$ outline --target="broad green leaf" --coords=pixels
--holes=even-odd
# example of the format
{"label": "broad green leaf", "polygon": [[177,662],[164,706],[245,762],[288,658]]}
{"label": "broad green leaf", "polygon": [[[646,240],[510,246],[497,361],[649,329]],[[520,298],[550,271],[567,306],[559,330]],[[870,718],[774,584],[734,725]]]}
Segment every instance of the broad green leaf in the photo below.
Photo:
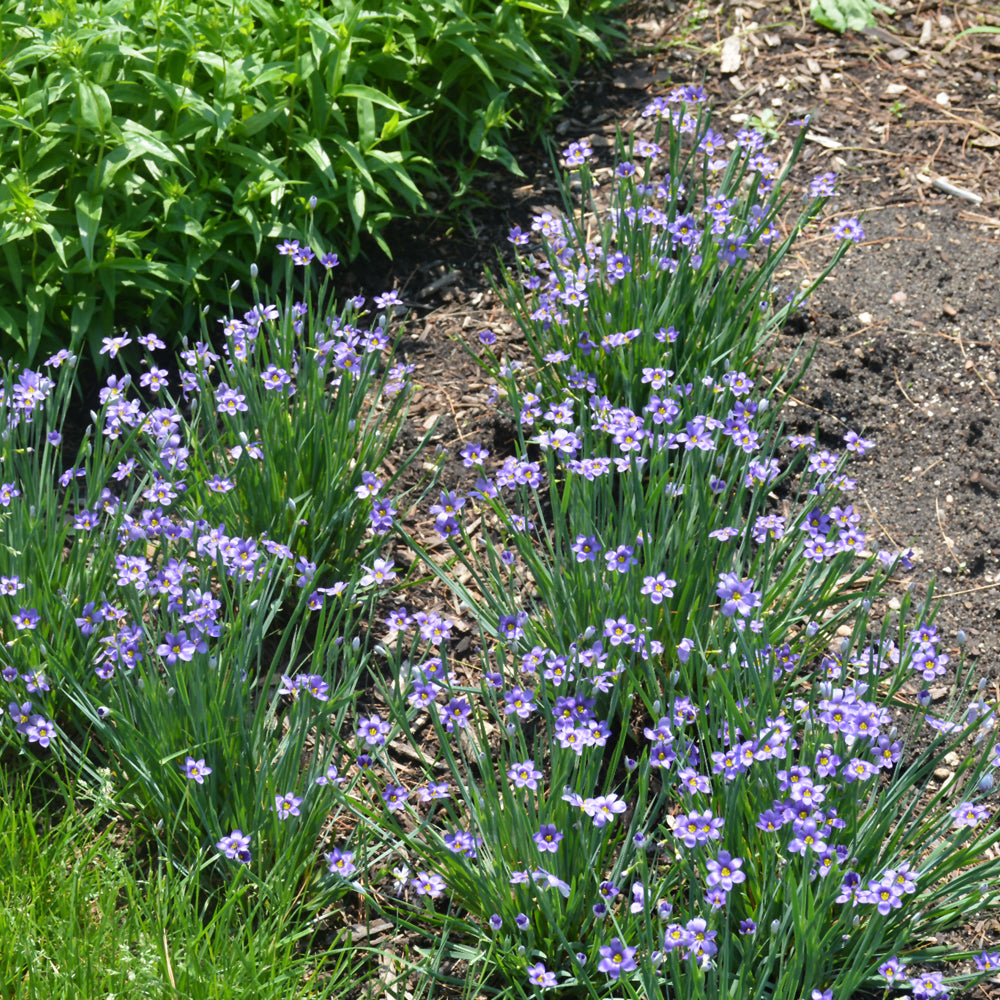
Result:
{"label": "broad green leaf", "polygon": [[92,81],[80,77],[77,82],[77,94],[74,106],[75,110],[74,119],[79,125],[90,129],[96,133],[103,135],[111,122],[112,116],[111,103],[104,89]]}
{"label": "broad green leaf", "polygon": [[76,202],[76,216],[82,245],[87,262],[92,265],[94,261],[93,253],[95,242],[99,229],[103,207],[103,196],[99,193],[85,192],[78,194]]}
{"label": "broad green leaf", "polygon": [[354,98],[367,100],[374,104],[384,107],[401,115],[407,113],[407,109],[396,101],[390,96],[372,87],[358,84],[345,84],[341,87],[340,95]]}
{"label": "broad green leaf", "polygon": [[817,23],[839,33],[843,33],[847,30],[861,31],[876,24],[872,12],[875,7],[882,7],[874,0],[811,0],[810,14]]}
{"label": "broad green leaf", "polygon": [[441,38],[449,44],[460,50],[477,66],[482,74],[492,82],[496,82],[492,72],[480,52],[468,39],[456,34],[446,32]]}
{"label": "broad green leaf", "polygon": [[155,133],[136,122],[126,121],[122,123],[122,134],[125,141],[137,155],[147,156],[159,161],[163,161],[178,165],[182,165],[175,153],[162,139],[159,134]]}

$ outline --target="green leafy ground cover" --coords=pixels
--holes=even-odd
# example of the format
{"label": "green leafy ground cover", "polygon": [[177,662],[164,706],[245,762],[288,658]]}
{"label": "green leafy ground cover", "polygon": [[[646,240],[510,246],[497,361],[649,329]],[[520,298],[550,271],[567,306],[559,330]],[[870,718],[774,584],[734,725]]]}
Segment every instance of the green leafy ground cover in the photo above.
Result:
{"label": "green leafy ground cover", "polygon": [[[529,231],[511,230],[519,264],[496,281],[531,350],[527,365],[505,357],[488,329],[472,345],[517,433],[509,455],[470,441],[460,455],[478,481],[462,492],[398,473],[424,453],[400,446],[413,370],[393,356],[395,291],[335,308],[329,298],[331,260],[293,240],[279,244],[289,291],[278,300],[253,285],[255,308],[225,317],[222,347],[203,339],[181,352],[174,377],[163,340],[143,334],[140,363],[106,379],[91,430],[67,466],[60,444],[76,375],[72,355],[60,350],[37,369],[7,367],[0,490],[4,792],[4,983],[9,995],[372,995],[639,998],[942,996],[998,967],[997,953],[949,954],[935,936],[997,903],[995,707],[942,646],[930,600],[873,624],[871,613],[903,553],[872,553],[851,498],[850,457],[872,446],[854,429],[837,452],[782,428],[782,400],[802,372],[761,379],[771,339],[816,285],[788,294],[773,283],[802,231],[831,239],[830,270],[863,232],[857,219],[824,220],[835,177],[807,178],[804,207],[784,197],[807,123],[796,123],[793,156],[779,164],[761,131],[717,132],[698,88],[681,88],[644,108],[645,125],[613,151],[609,180],[597,188],[586,142],[563,150],[564,211],[537,214]],[[411,604],[412,585],[431,573],[458,595],[479,641],[460,659],[449,641],[456,623]],[[954,695],[944,709],[900,696],[912,677],[927,686],[953,669]],[[431,559],[406,526],[425,512],[452,549],[447,566]],[[355,943],[344,912],[384,920],[392,933],[378,946]],[[128,346],[120,335],[102,343],[113,361]],[[933,779],[946,756],[953,778]],[[975,975],[946,963],[973,960]]]}
{"label": "green leafy ground cover", "polygon": [[427,193],[433,190],[460,201],[481,164],[494,161],[516,170],[508,139],[513,126],[536,130],[558,108],[581,59],[605,54],[615,2],[567,0],[360,3],[349,0],[297,0],[293,4],[240,0],[236,4],[49,0],[43,3],[6,0],[0,6],[0,142],[5,152],[0,184],[0,326],[3,352],[31,361],[62,346],[97,354],[103,336],[155,329],[175,346],[174,331],[196,329],[198,312],[207,305],[223,309],[228,286],[266,246],[311,227],[321,250],[357,255],[363,236],[377,240],[393,219],[428,210]]}

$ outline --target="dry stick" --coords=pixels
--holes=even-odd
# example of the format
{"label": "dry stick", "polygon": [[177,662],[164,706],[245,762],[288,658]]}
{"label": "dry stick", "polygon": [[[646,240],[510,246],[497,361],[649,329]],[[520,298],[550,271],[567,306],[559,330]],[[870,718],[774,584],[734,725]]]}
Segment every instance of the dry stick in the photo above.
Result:
{"label": "dry stick", "polygon": [[967,190],[954,185],[940,177],[931,178],[921,174],[916,177],[921,182],[930,184],[934,187],[943,192],[952,196],[971,203],[977,205],[981,204],[984,199],[980,196]]}
{"label": "dry stick", "polygon": [[897,370],[894,366],[893,370],[894,378],[897,387],[911,405],[916,409],[920,409],[919,405],[909,396],[899,379]]}
{"label": "dry stick", "polygon": [[937,465],[944,461],[946,456],[942,456],[916,474],[904,477],[902,481],[907,483],[912,482],[921,477]]}
{"label": "dry stick", "polygon": [[948,598],[973,593],[985,591],[994,589],[1000,586],[1000,582],[989,584],[942,593],[936,593],[935,598]]}
{"label": "dry stick", "polygon": [[946,533],[944,528],[943,519],[937,497],[935,495],[935,510],[937,523],[941,532],[943,541],[948,549],[949,553],[953,558],[955,557],[954,542]]}

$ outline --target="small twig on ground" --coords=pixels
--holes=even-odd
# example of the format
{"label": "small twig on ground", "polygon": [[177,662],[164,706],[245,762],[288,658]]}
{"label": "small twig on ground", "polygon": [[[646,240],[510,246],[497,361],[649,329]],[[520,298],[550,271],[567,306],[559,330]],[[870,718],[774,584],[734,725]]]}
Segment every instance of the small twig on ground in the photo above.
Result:
{"label": "small twig on ground", "polygon": [[935,496],[935,507],[936,519],[940,529],[944,543],[948,549],[949,553],[953,558],[955,557],[954,542],[952,538],[945,531],[942,513],[939,505],[938,498]]}
{"label": "small twig on ground", "polygon": [[893,371],[894,379],[897,387],[911,405],[918,409],[919,409],[919,405],[908,395],[899,378],[897,370],[894,367]]}
{"label": "small twig on ground", "polygon": [[989,584],[941,593],[935,592],[935,599],[953,597],[995,589],[1000,585],[1000,583]]}
{"label": "small twig on ground", "polygon": [[933,468],[944,460],[946,456],[941,456],[925,468],[914,474],[903,478],[903,482],[908,483],[920,478]]}
{"label": "small twig on ground", "polygon": [[967,190],[954,185],[940,177],[930,178],[923,174],[918,174],[917,179],[924,184],[929,184],[939,190],[954,197],[970,202],[976,205],[982,204],[983,198],[980,196]]}

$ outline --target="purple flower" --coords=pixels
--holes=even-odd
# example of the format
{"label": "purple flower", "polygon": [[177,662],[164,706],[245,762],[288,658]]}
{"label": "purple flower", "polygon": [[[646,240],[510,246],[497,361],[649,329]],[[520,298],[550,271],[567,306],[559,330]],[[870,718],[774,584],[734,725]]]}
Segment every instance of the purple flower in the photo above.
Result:
{"label": "purple flower", "polygon": [[613,570],[620,573],[625,573],[632,567],[638,564],[638,560],[634,556],[634,547],[626,545],[622,545],[613,551],[606,552],[605,555],[608,570]]}
{"label": "purple flower", "polygon": [[12,617],[13,622],[18,630],[34,630],[37,626],[40,619],[40,614],[37,610],[21,607],[18,613],[15,613]]}
{"label": "purple flower", "polygon": [[371,567],[363,566],[364,573],[359,581],[362,586],[366,586],[377,583],[382,584],[390,583],[395,580],[397,576],[395,572],[393,559],[375,558]]}
{"label": "purple flower", "polygon": [[861,242],[865,237],[864,231],[857,218],[849,218],[840,220],[834,224],[832,231],[836,239],[843,240],[850,240],[856,243]]}
{"label": "purple flower", "polygon": [[383,746],[391,730],[391,723],[382,720],[377,713],[368,718],[361,718],[357,732],[358,739],[363,739],[368,746]]}
{"label": "purple flower", "polygon": [[715,817],[709,809],[701,813],[694,811],[682,817],[673,832],[675,837],[687,847],[692,848],[707,841],[720,839],[722,827],[724,823],[723,819]]}
{"label": "purple flower", "polygon": [[196,652],[207,652],[208,648],[206,643],[202,640],[195,641],[188,638],[186,631],[182,630],[176,634],[167,632],[162,643],[156,649],[156,654],[165,659],[168,665],[175,665],[178,660],[190,662]]}
{"label": "purple flower", "polygon": [[360,499],[365,499],[376,495],[382,487],[383,483],[374,473],[366,471],[361,473],[361,484],[354,488],[354,491]]}
{"label": "purple flower", "polygon": [[846,450],[857,453],[859,455],[863,455],[874,446],[874,442],[868,439],[863,438],[853,431],[849,431],[842,437],[845,444]]}
{"label": "purple flower", "polygon": [[382,795],[382,799],[386,804],[390,812],[398,811],[404,807],[408,794],[405,788],[401,786],[388,785]]}
{"label": "purple flower", "polygon": [[718,886],[727,892],[732,890],[735,884],[745,882],[746,874],[741,870],[743,863],[742,859],[732,857],[728,851],[720,851],[716,859],[711,859],[707,862],[708,872],[706,881],[709,886]]}
{"label": "purple flower", "polygon": [[674,596],[673,588],[677,585],[677,581],[666,577],[666,573],[662,572],[654,576],[645,576],[641,593],[647,595],[652,603],[660,605],[665,597],[669,598]]}
{"label": "purple flower", "polygon": [[623,972],[627,972],[635,970],[637,966],[634,957],[638,948],[625,946],[618,937],[612,939],[608,945],[601,946],[599,950],[600,958],[598,965],[598,970],[607,974],[609,978],[617,980]]}
{"label": "purple flower", "polygon": [[909,985],[913,992],[914,1000],[929,1000],[936,997],[948,997],[948,992],[943,982],[943,972],[925,972],[918,976],[910,978]]}
{"label": "purple flower", "polygon": [[346,878],[357,870],[353,862],[354,852],[350,851],[343,851],[338,848],[335,848],[325,855],[327,860],[330,873],[342,876]]}
{"label": "purple flower", "polygon": [[132,342],[128,335],[108,338],[102,338],[102,346],[99,352],[101,354],[107,353],[111,359],[115,359],[119,351]]}
{"label": "purple flower", "polygon": [[369,515],[373,532],[377,534],[385,534],[393,527],[393,517],[397,513],[397,509],[392,506],[390,500],[375,500]]}
{"label": "purple flower", "polygon": [[220,383],[216,390],[216,406],[218,412],[231,415],[249,410],[244,395],[232,389],[225,383]]}
{"label": "purple flower", "polygon": [[339,784],[344,783],[346,779],[338,775],[338,768],[334,765],[330,765],[324,774],[315,778],[315,783],[322,786]]}
{"label": "purple flower", "polygon": [[557,979],[554,973],[547,970],[544,964],[540,962],[528,967],[528,980],[531,984],[539,987],[543,989],[551,988],[557,986]]}
{"label": "purple flower", "polygon": [[712,910],[717,910],[723,908],[726,904],[728,900],[728,895],[726,891],[718,885],[707,890],[704,897],[704,901],[709,905]]}
{"label": "purple flower", "polygon": [[463,446],[460,453],[464,468],[472,468],[476,466],[482,466],[490,453],[479,442],[473,442]]}
{"label": "purple flower", "polygon": [[446,887],[446,885],[442,877],[435,873],[429,873],[425,871],[420,871],[411,881],[411,885],[418,895],[425,895],[431,898],[436,898],[442,895]]}
{"label": "purple flower", "polygon": [[465,830],[459,829],[454,832],[444,834],[443,841],[446,847],[453,853],[475,860],[477,856],[477,849],[482,844],[482,839]]}
{"label": "purple flower", "polygon": [[989,811],[983,807],[969,802],[961,802],[950,814],[954,820],[954,826],[958,828],[967,827],[975,827],[990,817]]}
{"label": "purple flower", "polygon": [[986,952],[985,950],[979,955],[973,957],[978,971],[983,972],[1000,970],[1000,951],[996,952]]}
{"label": "purple flower", "polygon": [[625,617],[621,616],[617,620],[609,618],[605,620],[603,636],[609,638],[611,646],[617,646],[623,643],[630,645],[632,641],[632,635],[637,632],[637,627],[627,621]]}
{"label": "purple flower", "polygon": [[184,767],[186,777],[200,784],[204,784],[204,779],[212,773],[212,769],[206,765],[204,759],[200,759],[196,761],[193,757],[187,756]]}
{"label": "purple flower", "polygon": [[577,562],[594,561],[601,548],[597,541],[596,536],[577,535],[572,550],[576,556]]}
{"label": "purple flower", "polygon": [[217,849],[225,854],[228,859],[236,860],[243,864],[249,864],[251,859],[250,849],[250,835],[244,835],[240,829],[234,829],[231,834],[221,839],[216,845]]}
{"label": "purple flower", "polygon": [[515,687],[504,694],[504,714],[509,715],[515,714],[522,719],[526,719],[537,709],[533,700],[534,696],[534,689],[523,689],[519,687]]}
{"label": "purple flower", "polygon": [[541,771],[535,768],[534,761],[530,759],[520,763],[513,763],[506,773],[516,788],[527,788],[534,790],[538,788],[537,781],[543,776]]}
{"label": "purple flower", "polygon": [[537,833],[533,834],[533,839],[540,851],[550,853],[557,853],[559,846],[559,842],[563,839],[564,835],[552,824],[543,824]]}
{"label": "purple flower", "polygon": [[26,732],[29,742],[38,742],[41,747],[46,748],[50,745],[51,740],[55,738],[57,734],[53,723],[44,719],[42,716],[33,716],[28,725]]}
{"label": "purple flower", "polygon": [[443,711],[445,719],[445,727],[448,732],[453,732],[456,728],[461,729],[466,728],[472,709],[466,697],[457,697],[451,699],[445,707]]}
{"label": "purple flower", "polygon": [[299,807],[302,801],[302,798],[294,796],[291,792],[284,795],[276,795],[274,810],[277,813],[279,820],[284,820],[291,816],[300,816],[300,811]]}
{"label": "purple flower", "polygon": [[716,590],[717,595],[723,603],[721,609],[721,613],[728,618],[738,614],[743,617],[749,615],[753,608],[761,606],[761,591],[754,591],[754,581],[752,577],[742,580],[734,573],[721,573],[719,579],[719,585]]}
{"label": "purple flower", "polygon": [[584,799],[582,806],[585,813],[592,818],[594,826],[601,828],[614,819],[615,815],[625,812],[628,805],[614,793],[605,795]]}
{"label": "purple flower", "polygon": [[905,963],[894,956],[878,967],[878,972],[890,985],[901,981],[905,973]]}

